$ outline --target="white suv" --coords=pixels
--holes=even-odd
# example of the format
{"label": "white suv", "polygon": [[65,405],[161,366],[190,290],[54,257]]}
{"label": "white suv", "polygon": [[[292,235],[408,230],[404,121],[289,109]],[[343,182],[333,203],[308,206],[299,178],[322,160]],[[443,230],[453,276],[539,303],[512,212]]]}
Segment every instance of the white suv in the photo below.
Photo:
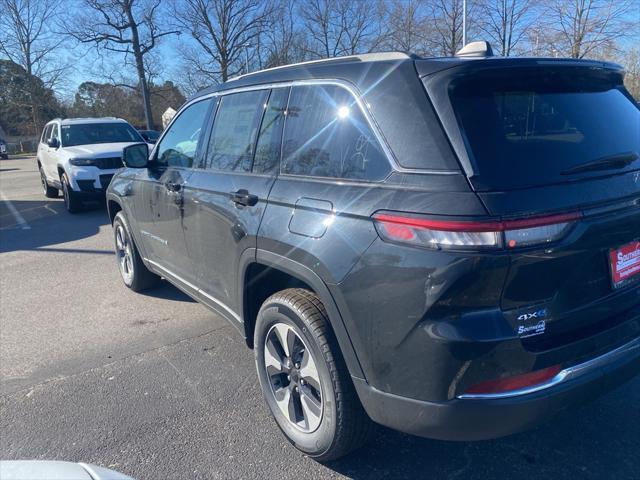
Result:
{"label": "white suv", "polygon": [[41,137],[37,153],[37,161],[45,197],[56,198],[62,189],[66,208],[73,214],[82,208],[83,200],[98,197],[104,193],[113,175],[122,165],[122,149],[131,144],[145,142],[139,133],[125,120],[116,118],[77,118],[73,119],[56,119],[46,124]]}

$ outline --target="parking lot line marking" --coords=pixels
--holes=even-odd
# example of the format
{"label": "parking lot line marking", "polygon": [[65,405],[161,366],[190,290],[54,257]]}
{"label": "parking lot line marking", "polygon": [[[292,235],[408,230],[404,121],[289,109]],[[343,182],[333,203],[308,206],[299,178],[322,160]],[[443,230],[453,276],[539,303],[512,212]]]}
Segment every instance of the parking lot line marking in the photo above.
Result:
{"label": "parking lot line marking", "polygon": [[17,223],[21,229],[26,230],[30,230],[31,228],[24,218],[7,197],[0,191],[0,200],[6,203],[8,209],[14,217]]}

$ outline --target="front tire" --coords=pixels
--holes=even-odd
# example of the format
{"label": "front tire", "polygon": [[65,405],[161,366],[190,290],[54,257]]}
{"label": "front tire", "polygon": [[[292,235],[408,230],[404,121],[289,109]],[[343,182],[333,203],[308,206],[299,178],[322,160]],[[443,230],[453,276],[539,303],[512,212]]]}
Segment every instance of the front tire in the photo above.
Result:
{"label": "front tire", "polygon": [[279,427],[289,441],[302,452],[319,461],[328,461],[340,458],[366,443],[372,431],[373,424],[366,414],[359,400],[332,330],[323,304],[315,294],[305,289],[287,289],[273,295],[264,302],[258,314],[255,330],[255,360],[261,386],[267,403]]}
{"label": "front tire", "polygon": [[76,213],[82,210],[83,204],[77,192],[73,191],[66,173],[63,173],[60,178],[62,187],[62,191],[65,205],[66,208],[69,213]]}
{"label": "front tire", "polygon": [[59,190],[56,188],[49,185],[42,167],[39,167],[43,192],[46,198],[57,198],[59,194]]}
{"label": "front tire", "polygon": [[148,270],[144,264],[132,237],[124,214],[121,210],[114,218],[113,227],[116,255],[118,265],[122,280],[127,287],[136,292],[140,292],[150,288],[158,283],[159,277],[152,272]]}

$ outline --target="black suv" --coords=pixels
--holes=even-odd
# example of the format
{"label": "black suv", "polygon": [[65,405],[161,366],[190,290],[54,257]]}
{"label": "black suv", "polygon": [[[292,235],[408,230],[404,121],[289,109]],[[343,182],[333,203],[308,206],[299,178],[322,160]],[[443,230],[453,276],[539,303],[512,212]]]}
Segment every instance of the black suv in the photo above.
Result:
{"label": "black suv", "polygon": [[245,75],[199,93],[182,107],[149,156],[146,143],[127,147],[123,155],[127,166],[115,176],[108,189],[108,208],[113,223],[119,268],[126,286],[138,292],[162,277],[232,322],[254,350],[258,375],[265,399],[279,427],[295,446],[314,458],[329,461],[364,443],[375,422],[415,435],[448,440],[476,440],[501,436],[526,429],[556,413],[601,394],[639,373],[640,359],[640,109],[623,85],[623,72],[618,65],[586,60],[467,57],[424,59],[398,52],[338,58],[282,67]]}

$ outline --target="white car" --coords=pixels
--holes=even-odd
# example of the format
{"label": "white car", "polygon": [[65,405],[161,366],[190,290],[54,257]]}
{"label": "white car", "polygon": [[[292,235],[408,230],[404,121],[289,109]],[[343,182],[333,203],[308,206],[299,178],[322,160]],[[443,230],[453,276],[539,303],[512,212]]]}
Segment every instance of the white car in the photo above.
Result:
{"label": "white car", "polygon": [[37,161],[45,197],[56,198],[61,189],[68,212],[75,213],[82,208],[84,200],[98,197],[104,194],[113,174],[122,167],[122,152],[124,147],[132,144],[145,142],[139,133],[126,120],[115,118],[76,118],[72,119],[55,119],[46,124],[41,136],[37,152]]}

